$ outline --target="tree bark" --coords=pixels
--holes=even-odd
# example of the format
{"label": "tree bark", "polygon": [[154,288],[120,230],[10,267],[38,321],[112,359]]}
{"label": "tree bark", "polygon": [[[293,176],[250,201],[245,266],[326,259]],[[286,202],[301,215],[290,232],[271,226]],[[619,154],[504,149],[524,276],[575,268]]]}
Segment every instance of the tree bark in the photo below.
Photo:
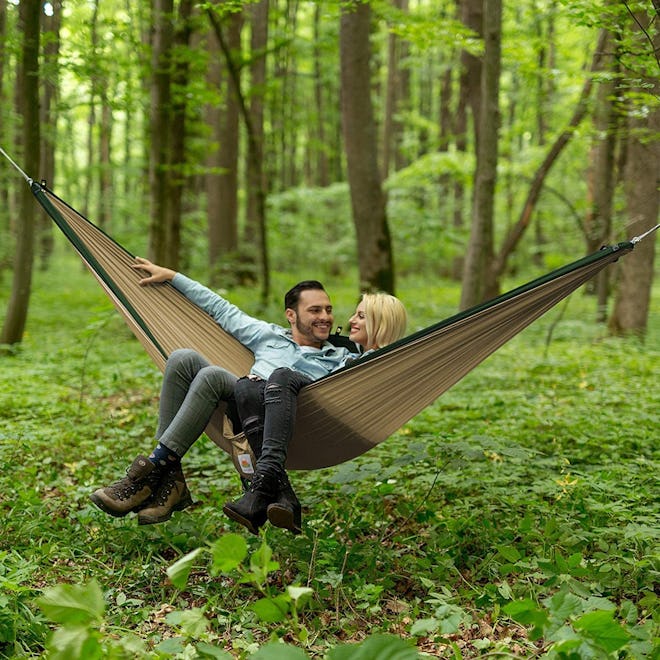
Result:
{"label": "tree bark", "polygon": [[[260,216],[260,197],[267,188],[263,169],[264,151],[264,97],[265,93],[268,37],[269,0],[261,0],[250,8],[251,14],[251,46],[252,60],[250,70],[250,85],[251,93],[249,113],[253,134],[255,155],[253,160],[248,151],[246,168],[247,174],[247,203],[245,228],[242,239],[248,245],[249,260],[251,264],[256,264],[257,260],[255,254],[259,254],[261,217]],[[244,278],[246,282],[252,279],[246,272]]]}
{"label": "tree bark", "polygon": [[370,37],[371,7],[367,4],[353,3],[343,6],[340,22],[341,102],[344,136],[353,219],[355,224],[358,244],[358,260],[361,290],[371,290],[394,291],[394,274],[390,235],[386,213],[386,203],[377,162],[376,126],[370,94],[371,86],[370,60],[371,56]]}
{"label": "tree bark", "polygon": [[255,182],[263,184],[256,189],[256,209],[259,225],[259,251],[262,270],[261,304],[266,306],[270,292],[270,276],[266,229],[266,186],[263,170],[264,165],[261,156],[262,152],[259,141],[259,136],[255,130],[247,104],[241,88],[239,71],[231,56],[221,25],[215,12],[209,8],[207,13],[225,58],[229,73],[232,77],[241,115],[245,124],[248,146],[248,157],[250,166],[254,168]]}
{"label": "tree bark", "polygon": [[[207,214],[209,249],[210,280],[212,284],[219,284],[223,257],[236,252],[238,248],[238,167],[239,145],[239,106],[233,80],[227,69],[216,35],[211,31],[209,38],[211,42],[211,65],[214,70],[214,84],[222,95],[221,105],[209,109],[216,146],[209,158],[209,164],[215,170],[206,175],[206,185],[208,205]],[[227,35],[227,44],[232,58],[236,58],[236,52],[240,52],[240,41],[243,18],[241,12],[232,12],[226,17]]]}
{"label": "tree bark", "polygon": [[492,282],[490,275],[493,255],[493,222],[495,189],[497,174],[499,111],[499,83],[501,64],[501,29],[502,9],[501,0],[488,0],[484,4],[484,38],[485,46],[482,72],[480,120],[479,124],[477,148],[477,160],[474,187],[471,234],[465,263],[460,308],[465,309],[493,295]]}
{"label": "tree bark", "polygon": [[[660,85],[657,78],[647,77],[640,80],[639,96],[646,94],[657,97],[646,104],[646,113],[638,113],[630,118],[624,186],[626,202],[627,233],[630,237],[642,235],[657,224],[660,207],[659,177],[660,171],[660,143],[657,138],[660,133],[660,111],[656,102]],[[621,260],[619,267],[619,282],[613,311],[608,323],[610,332],[614,334],[633,334],[642,337],[646,334],[654,271],[655,245],[657,238],[657,232],[637,244],[632,254]],[[660,45],[656,36],[656,52]]]}
{"label": "tree bark", "polygon": [[[55,184],[55,151],[57,140],[57,117],[53,108],[58,95],[60,32],[62,17],[62,0],[54,0],[51,4],[52,12],[50,16],[43,13],[41,17],[43,24],[43,32],[47,35],[43,48],[43,67],[46,72],[42,85],[42,101],[40,109],[40,123],[44,133],[41,143],[41,150],[39,174],[52,188]],[[41,270],[47,270],[54,245],[54,227],[52,221],[44,214],[39,214],[38,225],[38,242],[39,266]]]}
{"label": "tree bark", "polygon": [[[17,111],[23,120],[21,138],[22,153],[25,170],[33,175],[38,170],[40,157],[39,92],[39,55],[41,2],[34,0],[22,0],[19,9],[19,24],[22,37],[21,60],[17,77],[18,104]],[[0,338],[0,344],[12,345],[22,342],[29,306],[34,256],[34,244],[36,205],[30,188],[26,185],[21,187],[20,203],[14,259],[12,289]]]}
{"label": "tree bark", "polygon": [[[593,252],[609,240],[612,225],[613,197],[615,185],[615,155],[618,131],[617,110],[614,100],[615,90],[614,80],[618,77],[618,67],[614,40],[609,33],[604,48],[607,54],[602,59],[602,69],[612,74],[611,78],[600,83],[596,95],[596,102],[593,113],[593,121],[596,136],[591,151],[591,161],[587,181],[588,207],[584,225],[587,253]],[[589,290],[597,293],[597,321],[605,323],[607,319],[607,305],[610,269],[603,269],[590,285]]]}
{"label": "tree bark", "polygon": [[[494,282],[499,290],[499,280],[505,271],[508,257],[513,253],[530,223],[535,206],[538,200],[546,178],[559,156],[572,137],[574,132],[586,115],[588,110],[588,101],[592,87],[592,77],[588,75],[576,107],[567,127],[555,141],[535,175],[518,220],[508,233],[504,240],[493,265],[492,272]],[[590,68],[590,74],[599,69],[603,52],[603,45],[607,34],[606,30],[601,30]]]}

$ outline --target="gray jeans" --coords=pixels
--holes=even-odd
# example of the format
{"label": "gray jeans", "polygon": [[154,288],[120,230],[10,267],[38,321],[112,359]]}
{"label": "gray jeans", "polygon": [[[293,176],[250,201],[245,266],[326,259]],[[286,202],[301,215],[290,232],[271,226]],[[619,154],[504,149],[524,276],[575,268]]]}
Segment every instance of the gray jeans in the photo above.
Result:
{"label": "gray jeans", "polygon": [[237,377],[225,369],[210,364],[202,355],[191,349],[181,349],[173,352],[169,357],[166,365],[160,399],[158,428],[156,438],[181,458],[204,431],[218,405],[223,402],[227,402],[227,414],[234,423],[238,421],[234,396],[234,390]]}

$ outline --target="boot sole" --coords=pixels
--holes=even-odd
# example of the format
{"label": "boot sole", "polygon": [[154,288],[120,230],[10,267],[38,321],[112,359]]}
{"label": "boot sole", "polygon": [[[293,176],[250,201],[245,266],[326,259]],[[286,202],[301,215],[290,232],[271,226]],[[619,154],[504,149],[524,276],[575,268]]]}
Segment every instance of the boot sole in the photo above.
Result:
{"label": "boot sole", "polygon": [[189,494],[183,498],[167,512],[158,516],[143,515],[143,512],[138,512],[138,525],[158,524],[159,523],[165,522],[170,519],[175,511],[181,511],[192,505],[193,501],[191,496]]}
{"label": "boot sole", "polygon": [[252,534],[259,535],[259,527],[255,527],[251,520],[246,518],[232,509],[227,505],[223,505],[223,512],[231,519],[247,528]]}
{"label": "boot sole", "polygon": [[302,530],[299,524],[296,524],[293,512],[286,508],[275,503],[268,506],[267,511],[267,517],[271,524],[277,527],[286,529],[290,531],[295,535],[301,534]]}

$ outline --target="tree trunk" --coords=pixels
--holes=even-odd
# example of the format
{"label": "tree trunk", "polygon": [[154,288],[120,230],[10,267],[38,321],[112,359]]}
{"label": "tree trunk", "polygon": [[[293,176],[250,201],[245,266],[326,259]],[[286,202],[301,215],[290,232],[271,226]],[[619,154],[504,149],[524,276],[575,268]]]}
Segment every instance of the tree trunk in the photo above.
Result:
{"label": "tree trunk", "polygon": [[[505,271],[508,258],[513,252],[522,238],[531,220],[533,212],[548,174],[561,153],[572,137],[575,130],[588,112],[588,100],[592,87],[592,79],[589,75],[585,82],[578,102],[568,126],[554,142],[540,167],[536,173],[517,223],[513,226],[506,236],[494,262],[492,272],[494,282],[499,290],[499,280]],[[590,72],[598,70],[603,53],[603,44],[607,34],[606,30],[601,30],[595,52],[593,56]]]}
{"label": "tree trunk", "polygon": [[501,64],[501,29],[502,9],[501,0],[488,0],[484,4],[484,37],[485,47],[482,74],[480,118],[477,147],[477,161],[474,186],[471,235],[465,262],[460,308],[465,309],[493,296],[491,272],[493,252],[493,220],[498,151],[499,107],[499,83]]}
{"label": "tree trunk", "polygon": [[[595,107],[593,113],[593,122],[596,135],[594,144],[591,150],[591,164],[588,174],[588,208],[584,223],[587,253],[593,252],[609,240],[611,230],[615,181],[615,151],[618,131],[617,112],[614,101],[615,87],[613,80],[618,77],[618,59],[614,52],[615,44],[610,33],[604,46],[607,54],[602,59],[603,70],[611,73],[613,77],[600,83],[597,90]],[[589,289],[597,293],[597,321],[605,323],[607,319],[607,301],[610,269],[603,269],[590,284]]]}
{"label": "tree trunk", "polygon": [[[206,185],[208,205],[207,214],[209,250],[210,282],[215,285],[220,283],[223,258],[232,253],[236,253],[238,246],[238,163],[239,141],[239,106],[233,80],[223,64],[224,60],[216,35],[212,30],[209,36],[211,53],[210,65],[213,69],[213,85],[217,87],[222,97],[221,103],[210,109],[211,125],[216,146],[207,163],[215,169],[206,176]],[[232,58],[236,58],[236,53],[240,51],[240,38],[243,19],[241,12],[232,12],[225,19],[227,30],[227,43]]]}
{"label": "tree trunk", "polygon": [[233,81],[241,116],[245,124],[248,147],[248,165],[253,168],[255,182],[263,184],[261,186],[257,185],[256,196],[256,211],[259,227],[259,251],[262,270],[261,305],[266,306],[270,292],[270,276],[266,230],[266,184],[263,174],[263,166],[261,145],[259,141],[259,135],[255,129],[241,88],[239,71],[232,57],[221,27],[220,21],[212,8],[207,8],[207,13],[225,57],[226,64]]}
{"label": "tree trunk", "polygon": [[169,60],[174,40],[174,32],[172,22],[173,0],[155,0],[153,10],[152,76],[151,88],[150,139],[149,174],[151,201],[151,211],[149,258],[175,269],[177,264],[167,263],[167,200],[170,145],[171,139],[169,120],[171,105],[171,81]]}
{"label": "tree trunk", "polygon": [[370,66],[371,51],[370,44],[371,7],[367,4],[354,3],[343,7],[340,21],[341,101],[344,142],[346,153],[353,218],[357,233],[360,288],[366,290],[394,291],[394,275],[390,236],[386,213],[386,205],[377,160],[376,127],[370,94],[371,87]]}
{"label": "tree trunk", "polygon": [[322,10],[321,5],[317,3],[314,10],[314,48],[313,52],[314,66],[314,86],[316,117],[315,141],[317,146],[314,151],[315,155],[316,167],[314,182],[316,186],[327,187],[330,183],[330,178],[328,158],[328,149],[326,141],[324,104],[325,98],[322,71],[322,53],[320,47],[321,14]]}
{"label": "tree trunk", "polygon": [[[57,117],[53,109],[58,93],[60,33],[62,14],[62,0],[56,0],[51,3],[52,12],[50,16],[43,13],[41,17],[43,24],[43,32],[47,35],[43,48],[43,56],[44,66],[48,72],[42,84],[43,93],[40,114],[40,123],[44,132],[41,144],[41,150],[39,174],[52,188],[55,184],[55,146],[57,142]],[[54,226],[51,220],[44,214],[39,214],[38,225],[38,242],[39,266],[42,271],[47,269],[54,246]]]}
{"label": "tree trunk", "polygon": [[[11,217],[10,205],[9,184],[10,166],[5,158],[0,158],[0,284],[2,281],[4,272],[11,265],[10,250],[9,246],[10,238],[9,218]],[[6,2],[0,2],[0,90],[4,88],[5,64],[7,60],[7,51],[5,46],[7,39]],[[9,127],[3,121],[0,125],[0,145],[9,144]],[[0,113],[4,116],[10,116],[9,100],[3,93],[0,97]]]}
{"label": "tree trunk", "polygon": [[[480,101],[481,59],[463,49],[460,58],[460,66],[459,89],[454,124],[455,146],[457,152],[466,152],[468,148],[468,142],[469,118],[468,109],[470,109],[476,150]],[[457,0],[459,7],[461,22],[479,36],[483,36],[483,0]],[[465,185],[459,180],[454,183],[453,198],[454,205],[453,216],[453,227],[460,232],[464,226]],[[461,279],[465,264],[465,256],[457,256],[452,265],[452,272],[455,279]]]}
{"label": "tree trunk", "polygon": [[[19,9],[19,23],[22,40],[21,60],[17,76],[17,98],[19,102],[16,112],[23,118],[21,140],[24,169],[32,175],[38,170],[40,157],[39,92],[39,54],[41,1],[33,0],[22,0]],[[34,256],[34,242],[36,205],[29,186],[25,185],[21,187],[19,216],[20,221],[17,225],[16,248],[15,246],[12,290],[0,339],[0,344],[16,344],[22,340],[26,323],[30,297]]]}
{"label": "tree trunk", "polygon": [[[641,113],[630,118],[626,160],[625,187],[627,226],[627,234],[631,237],[643,234],[657,224],[660,207],[660,193],[658,189],[660,168],[660,143],[657,139],[660,129],[660,108],[652,101],[646,105],[648,114]],[[642,337],[646,334],[653,279],[656,236],[652,234],[637,244],[633,253],[622,259],[619,265],[619,280],[614,308],[608,324],[610,331],[614,334],[634,334]],[[658,94],[658,77],[640,80],[639,94]]]}
{"label": "tree trunk", "polygon": [[246,164],[247,180],[247,193],[246,220],[242,239],[246,246],[243,255],[247,267],[242,270],[241,277],[242,283],[255,283],[257,279],[253,270],[261,251],[260,246],[261,225],[264,219],[260,217],[260,204],[267,188],[263,169],[264,153],[264,97],[265,93],[268,37],[269,0],[261,0],[250,7],[251,23],[251,49],[252,57],[250,71],[250,86],[251,92],[249,113],[252,129],[255,155],[251,156],[249,150]]}

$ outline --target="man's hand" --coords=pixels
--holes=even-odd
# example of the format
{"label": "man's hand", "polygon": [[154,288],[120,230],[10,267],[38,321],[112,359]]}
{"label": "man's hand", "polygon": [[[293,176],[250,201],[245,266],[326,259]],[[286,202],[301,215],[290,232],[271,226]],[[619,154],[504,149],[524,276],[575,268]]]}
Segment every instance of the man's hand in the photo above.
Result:
{"label": "man's hand", "polygon": [[136,257],[136,263],[131,265],[135,270],[141,270],[147,272],[150,276],[139,281],[140,285],[145,285],[164,282],[171,281],[176,273],[174,270],[157,265],[142,257]]}

